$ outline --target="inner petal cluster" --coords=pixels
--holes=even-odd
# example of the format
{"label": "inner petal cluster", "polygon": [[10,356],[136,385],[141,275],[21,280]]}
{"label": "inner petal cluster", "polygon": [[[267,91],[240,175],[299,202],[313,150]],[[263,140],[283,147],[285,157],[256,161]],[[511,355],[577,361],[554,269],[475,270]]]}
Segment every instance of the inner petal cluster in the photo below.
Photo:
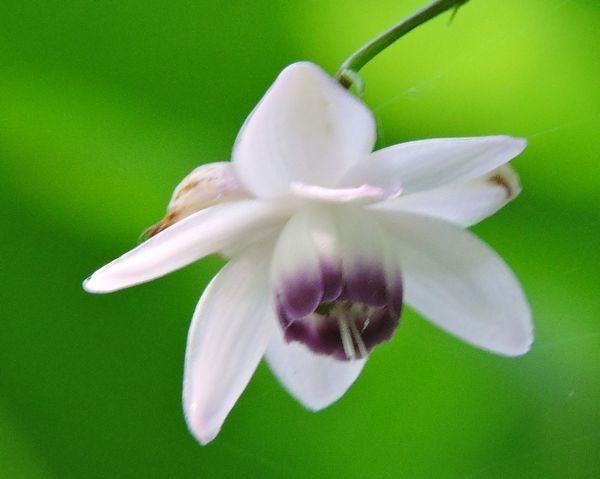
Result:
{"label": "inner petal cluster", "polygon": [[308,276],[301,274],[284,282],[276,297],[278,318],[287,342],[297,341],[302,343],[315,353],[328,355],[340,360],[351,360],[365,357],[377,345],[390,339],[398,326],[402,309],[403,288],[399,272],[390,276],[383,264],[360,264],[344,272],[326,266],[322,267],[323,293],[320,301],[315,305],[310,306],[310,298],[314,297],[315,285],[307,280]]}

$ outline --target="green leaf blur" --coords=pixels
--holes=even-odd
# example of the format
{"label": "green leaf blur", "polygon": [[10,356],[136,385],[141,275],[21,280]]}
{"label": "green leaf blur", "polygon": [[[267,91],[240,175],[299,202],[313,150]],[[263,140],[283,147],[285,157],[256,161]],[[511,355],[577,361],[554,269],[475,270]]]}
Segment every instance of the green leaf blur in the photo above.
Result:
{"label": "green leaf blur", "polygon": [[126,478],[267,477],[356,478],[600,478],[600,300],[599,247],[600,62],[598,56],[600,5],[594,0],[471,0],[449,24],[447,13],[408,35],[363,69],[367,104],[375,111],[380,129],[379,146],[418,138],[507,134],[528,138],[529,148],[515,163],[525,190],[513,204],[474,230],[504,257],[522,281],[534,311],[537,339],[530,354],[513,360],[492,355],[453,339],[408,310],[392,343],[377,349],[359,380],[341,401],[318,415],[303,410],[283,390],[262,365],[214,443],[202,449],[187,432],[181,410],[181,380],[186,331],[197,297],[222,263],[210,258],[158,281],[104,297],[84,294],[80,282],[94,269],[133,246],[142,231],[162,216],[172,188],[199,163],[227,159],[242,122],[282,68],[297,60],[313,60],[332,73],[352,50],[420,5],[421,1],[326,0],[197,2],[187,0],[63,1],[4,0],[0,5],[0,206],[2,214],[0,317],[0,478]]}

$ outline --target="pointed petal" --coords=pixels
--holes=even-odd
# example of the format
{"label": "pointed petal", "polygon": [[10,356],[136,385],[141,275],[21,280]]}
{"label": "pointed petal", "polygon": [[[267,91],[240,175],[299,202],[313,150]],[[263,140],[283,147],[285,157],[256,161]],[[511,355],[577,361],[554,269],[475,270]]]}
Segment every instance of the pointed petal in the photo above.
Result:
{"label": "pointed petal", "polygon": [[270,342],[266,354],[266,360],[271,370],[290,394],[308,409],[315,411],[320,410],[330,405],[341,397],[358,377],[367,359],[358,359],[350,361],[341,361],[325,355],[316,355],[303,345],[298,343],[286,343],[279,327],[276,332]]}
{"label": "pointed petal", "polygon": [[401,186],[405,194],[432,189],[459,181],[466,181],[483,175],[503,165],[521,153],[526,145],[525,140],[504,136],[488,136],[490,137],[435,139],[410,142],[396,145],[374,152],[369,160],[360,163],[348,173],[338,186],[342,187],[369,184],[388,190]]}
{"label": "pointed petal", "polygon": [[203,444],[210,442],[218,433],[226,417],[245,388],[264,353],[275,327],[275,322],[268,284],[269,249],[263,246],[251,248],[229,262],[211,282],[202,296],[194,314],[188,337],[185,364],[183,399],[186,421],[193,434]]}
{"label": "pointed petal", "polygon": [[510,166],[505,165],[477,179],[456,183],[430,190],[411,194],[376,204],[371,208],[412,213],[439,218],[466,227],[476,224],[496,212],[519,194],[521,189],[518,176]]}
{"label": "pointed petal", "polygon": [[233,164],[240,179],[246,188],[259,197],[275,197],[287,194],[291,182],[296,181],[307,184],[330,187],[354,164],[368,156],[375,142],[375,125],[371,112],[357,99],[314,64],[304,62],[291,65],[284,70],[249,117],[239,134],[233,153]]}
{"label": "pointed petal", "polygon": [[439,327],[478,347],[509,356],[521,355],[528,351],[533,340],[533,329],[530,310],[523,292],[515,276],[500,257],[490,248],[471,233],[444,221],[405,213],[390,213],[378,212],[377,215],[396,241],[397,252],[404,275],[406,298],[407,303]]}
{"label": "pointed petal", "polygon": [[236,247],[241,244],[246,244],[267,234],[285,219],[288,213],[284,207],[252,200],[243,200],[214,206],[191,215],[149,239],[136,248],[100,269],[84,282],[84,287],[88,292],[105,293],[143,283],[164,275],[182,267],[206,255]]}

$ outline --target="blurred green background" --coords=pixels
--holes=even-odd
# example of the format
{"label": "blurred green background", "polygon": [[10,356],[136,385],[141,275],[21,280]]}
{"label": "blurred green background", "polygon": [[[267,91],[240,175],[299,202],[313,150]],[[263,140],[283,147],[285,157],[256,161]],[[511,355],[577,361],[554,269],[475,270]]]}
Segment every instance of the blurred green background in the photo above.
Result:
{"label": "blurred green background", "polygon": [[595,0],[471,0],[449,26],[447,14],[413,32],[364,68],[367,104],[375,111],[380,127],[380,146],[420,138],[504,133],[528,138],[529,148],[515,163],[525,188],[519,200],[474,230],[502,254],[521,279],[534,311],[537,339],[530,354],[516,359],[497,357],[459,342],[408,311],[393,341],[376,350],[359,380],[342,400],[319,415],[307,412],[283,391],[262,364],[216,441],[203,449],[186,431],[180,405],[182,365],[187,328],[196,300],[221,263],[211,258],[157,281],[108,296],[85,295],[79,283],[93,270],[133,246],[140,232],[162,216],[172,188],[199,163],[228,159],[238,128],[283,66],[298,60],[312,60],[333,73],[348,53],[424,2],[336,0],[199,2],[190,0],[146,1],[4,0],[0,5],[0,206],[2,212],[0,354],[0,478],[394,477],[411,478],[600,478],[600,309],[599,238],[600,4]]}

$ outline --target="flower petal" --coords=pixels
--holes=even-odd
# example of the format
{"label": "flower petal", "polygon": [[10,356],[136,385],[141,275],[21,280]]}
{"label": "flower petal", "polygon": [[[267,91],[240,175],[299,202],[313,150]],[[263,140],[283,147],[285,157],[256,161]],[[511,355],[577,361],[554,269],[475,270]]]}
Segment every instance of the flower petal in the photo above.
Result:
{"label": "flower petal", "polygon": [[325,408],[340,398],[358,377],[367,359],[357,359],[350,361],[341,361],[325,355],[316,355],[304,346],[298,343],[287,343],[279,327],[276,332],[270,342],[266,354],[266,360],[271,370],[290,394],[308,409],[315,411]]}
{"label": "flower petal", "polygon": [[290,317],[302,317],[314,311],[321,301],[325,292],[326,272],[331,270],[331,274],[339,276],[339,267],[338,260],[333,252],[337,235],[335,231],[335,225],[329,221],[327,208],[307,208],[296,213],[288,222],[281,233],[274,248],[271,276],[277,301],[278,308],[283,308]]}
{"label": "flower petal", "polygon": [[286,206],[269,204],[254,200],[244,200],[217,205],[198,212],[176,223],[129,252],[100,269],[84,282],[84,287],[88,292],[105,293],[128,287],[157,278],[182,267],[206,255],[233,248],[241,244],[246,245],[268,233],[285,219],[288,214]]}
{"label": "flower petal", "polygon": [[449,223],[436,219],[404,213],[376,212],[382,223],[392,234],[397,243],[397,252],[404,275],[406,302],[428,319],[445,330],[478,347],[509,356],[521,355],[528,351],[533,340],[533,329],[530,310],[520,285],[514,275],[500,257],[490,248],[471,233]]}
{"label": "flower petal", "polygon": [[[353,300],[376,306],[380,306],[387,303],[390,292],[388,288],[394,289],[396,284],[401,289],[401,278],[395,257],[389,258],[389,246],[379,225],[359,209],[345,207],[341,205],[320,205],[304,208],[296,213],[285,226],[278,239],[273,256],[271,276],[278,306],[289,318],[298,319],[312,313],[321,302],[330,302],[336,300],[344,287],[344,294]],[[398,295],[401,301],[401,290]]]}
{"label": "flower petal", "polygon": [[391,251],[391,245],[386,234],[371,216],[353,208],[342,208],[337,214],[340,233],[343,239],[343,274],[347,280],[345,293],[355,300],[359,300],[372,305],[382,305],[394,298],[392,302],[399,317],[402,304],[403,293],[402,281],[400,271],[401,266]]}
{"label": "flower petal", "polygon": [[193,434],[203,444],[210,442],[218,433],[226,417],[245,388],[264,353],[275,327],[275,322],[268,283],[269,248],[255,246],[230,261],[211,282],[202,296],[194,314],[188,337],[185,364],[183,399],[186,421]]}
{"label": "flower petal", "polygon": [[330,187],[354,164],[368,156],[375,142],[375,123],[369,109],[313,63],[301,62],[289,66],[281,73],[247,120],[240,132],[233,153],[233,164],[241,181],[247,189],[259,197],[274,197],[286,195],[292,181],[321,186]]}
{"label": "flower petal", "polygon": [[295,214],[282,231],[275,248],[271,273],[277,316],[287,342],[299,342],[317,354],[329,355],[346,361],[365,356],[377,345],[391,338],[398,325],[401,313],[403,293],[401,275],[395,255],[391,255],[389,246],[379,224],[359,209],[342,205],[311,205],[303,208]]}
{"label": "flower petal", "polygon": [[466,227],[473,225],[493,214],[517,196],[521,191],[518,175],[510,166],[505,165],[481,177],[463,182],[459,182],[427,191],[415,193],[379,203],[371,208],[412,213],[436,217]]}
{"label": "flower petal", "polygon": [[404,194],[432,189],[459,181],[466,181],[483,175],[501,166],[521,153],[526,145],[525,140],[504,136],[491,136],[487,137],[437,139],[417,141],[399,144],[374,152],[369,160],[360,163],[345,176],[338,186],[343,187],[355,186],[366,183],[390,190],[401,186]]}

